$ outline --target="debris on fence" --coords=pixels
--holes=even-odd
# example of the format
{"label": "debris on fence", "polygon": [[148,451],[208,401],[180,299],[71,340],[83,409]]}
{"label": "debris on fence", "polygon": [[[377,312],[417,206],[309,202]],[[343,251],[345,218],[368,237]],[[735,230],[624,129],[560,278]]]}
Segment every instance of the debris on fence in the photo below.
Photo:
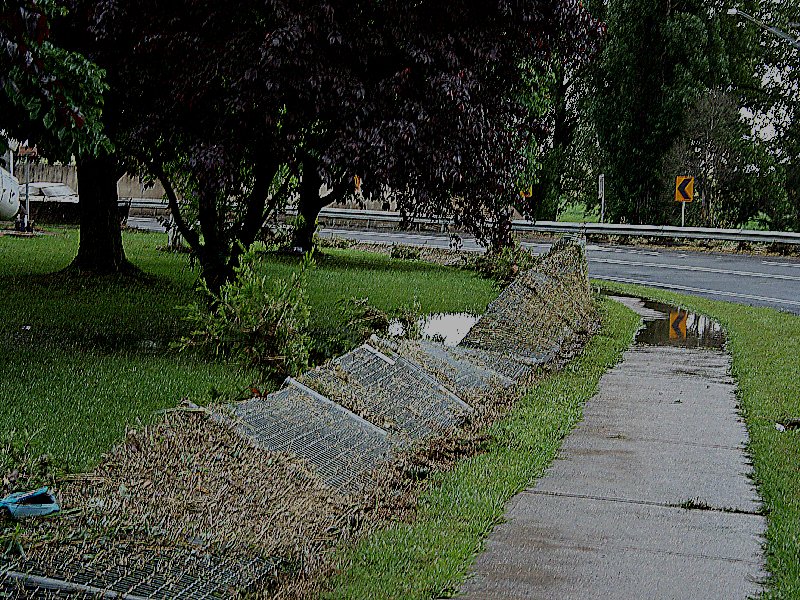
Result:
{"label": "debris on fence", "polygon": [[0,557],[0,592],[35,594],[36,590],[69,590],[72,583],[147,598],[185,598],[230,597],[230,590],[266,589],[289,567],[299,574],[317,569],[323,550],[361,521],[360,510],[311,471],[306,464],[284,453],[265,452],[224,424],[214,421],[205,411],[178,411],[166,414],[162,423],[132,432],[89,474],[69,477],[59,485],[59,496],[64,510],[59,517],[29,522],[17,541],[24,554]]}
{"label": "debris on fence", "polygon": [[595,319],[583,245],[566,241],[555,244],[549,254],[540,259],[537,268],[521,273],[488,308],[486,312],[461,342],[462,347],[497,353],[513,359],[522,364],[533,365],[546,363],[559,353],[563,345],[575,335],[589,331]]}
{"label": "debris on fence", "polygon": [[472,409],[440,382],[418,366],[397,355],[390,356],[368,344],[364,345],[336,359],[327,365],[304,374],[303,380],[313,387],[317,387],[335,400],[396,434],[399,444],[403,440],[412,441],[442,433],[459,424]]}
{"label": "debris on fence", "polygon": [[364,419],[342,406],[294,380],[289,379],[287,387],[265,397],[257,397],[217,409],[218,414],[231,418],[238,432],[258,446],[272,452],[288,452],[309,462],[328,486],[353,493],[368,487],[373,483],[370,472],[389,459],[390,444],[387,431]]}

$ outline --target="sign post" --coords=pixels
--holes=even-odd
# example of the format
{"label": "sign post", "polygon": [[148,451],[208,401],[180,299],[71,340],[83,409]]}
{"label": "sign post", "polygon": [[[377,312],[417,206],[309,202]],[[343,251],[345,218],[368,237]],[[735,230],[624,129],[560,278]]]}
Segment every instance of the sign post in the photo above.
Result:
{"label": "sign post", "polygon": [[26,146],[20,145],[18,149],[19,156],[25,158],[25,213],[23,221],[23,227],[26,232],[29,226],[30,220],[29,182],[30,178],[29,173],[29,169],[30,157],[38,157],[38,150],[37,146]]}
{"label": "sign post", "polygon": [[604,223],[605,205],[605,195],[604,178],[604,174],[600,174],[598,180],[598,196],[600,200],[601,205],[600,220],[601,223]]}
{"label": "sign post", "polygon": [[682,218],[681,227],[685,227],[685,212],[686,202],[693,202],[694,192],[694,177],[690,176],[678,176],[676,180],[675,201],[680,202],[682,207]]}
{"label": "sign post", "polygon": [[30,219],[30,209],[29,186],[30,175],[29,174],[29,163],[30,159],[27,155],[25,158],[25,213],[23,221],[23,225],[24,231],[28,230]]}

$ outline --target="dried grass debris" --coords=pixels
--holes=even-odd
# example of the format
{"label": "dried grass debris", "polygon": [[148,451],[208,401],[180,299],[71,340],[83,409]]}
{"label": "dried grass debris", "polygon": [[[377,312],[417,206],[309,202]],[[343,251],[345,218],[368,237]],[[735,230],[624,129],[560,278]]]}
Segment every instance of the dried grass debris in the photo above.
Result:
{"label": "dried grass debris", "polygon": [[222,557],[227,560],[260,558],[281,566],[276,570],[303,576],[318,569],[329,547],[358,528],[363,518],[359,504],[325,486],[302,461],[284,454],[265,453],[201,410],[180,410],[166,414],[160,423],[137,430],[129,430],[123,442],[113,449],[90,474],[66,477],[57,484],[57,493],[65,512],[55,517],[25,524],[24,532],[17,537],[27,563],[45,565],[78,564],[96,571],[107,571],[144,561],[163,552]]}

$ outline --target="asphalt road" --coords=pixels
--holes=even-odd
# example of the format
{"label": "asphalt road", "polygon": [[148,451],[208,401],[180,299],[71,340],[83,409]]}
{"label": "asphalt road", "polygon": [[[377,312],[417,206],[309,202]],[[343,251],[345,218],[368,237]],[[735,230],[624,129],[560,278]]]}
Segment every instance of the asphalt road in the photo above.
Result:
{"label": "asphalt road", "polygon": [[[766,306],[800,315],[800,260],[750,255],[642,249],[633,247],[589,244],[587,248],[590,275],[596,279],[651,286],[709,298],[757,306]],[[442,248],[450,248],[450,236],[441,234],[392,231],[368,231],[328,228],[321,231],[321,236],[336,236],[364,242],[384,244],[401,244]],[[141,219],[129,218],[128,225],[135,228],[164,231],[155,219]],[[473,251],[484,250],[470,237],[463,237],[463,249]],[[549,244],[537,243],[524,243],[534,253],[543,253],[549,250]]]}

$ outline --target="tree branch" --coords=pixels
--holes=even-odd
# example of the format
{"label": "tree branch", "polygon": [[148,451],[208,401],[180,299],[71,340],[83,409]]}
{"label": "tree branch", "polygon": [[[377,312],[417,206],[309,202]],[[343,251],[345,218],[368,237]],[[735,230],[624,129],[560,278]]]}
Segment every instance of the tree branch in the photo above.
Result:
{"label": "tree branch", "polygon": [[160,164],[152,162],[151,169],[164,188],[167,197],[170,210],[173,217],[174,223],[178,230],[193,250],[199,251],[201,247],[199,235],[191,228],[188,225],[182,216],[176,194],[171,182]]}
{"label": "tree branch", "polygon": [[255,167],[255,181],[254,186],[246,201],[247,209],[243,220],[238,227],[236,238],[244,247],[249,247],[254,241],[266,218],[265,211],[271,185],[280,167],[280,163],[276,157],[269,156],[264,160],[258,162]]}

